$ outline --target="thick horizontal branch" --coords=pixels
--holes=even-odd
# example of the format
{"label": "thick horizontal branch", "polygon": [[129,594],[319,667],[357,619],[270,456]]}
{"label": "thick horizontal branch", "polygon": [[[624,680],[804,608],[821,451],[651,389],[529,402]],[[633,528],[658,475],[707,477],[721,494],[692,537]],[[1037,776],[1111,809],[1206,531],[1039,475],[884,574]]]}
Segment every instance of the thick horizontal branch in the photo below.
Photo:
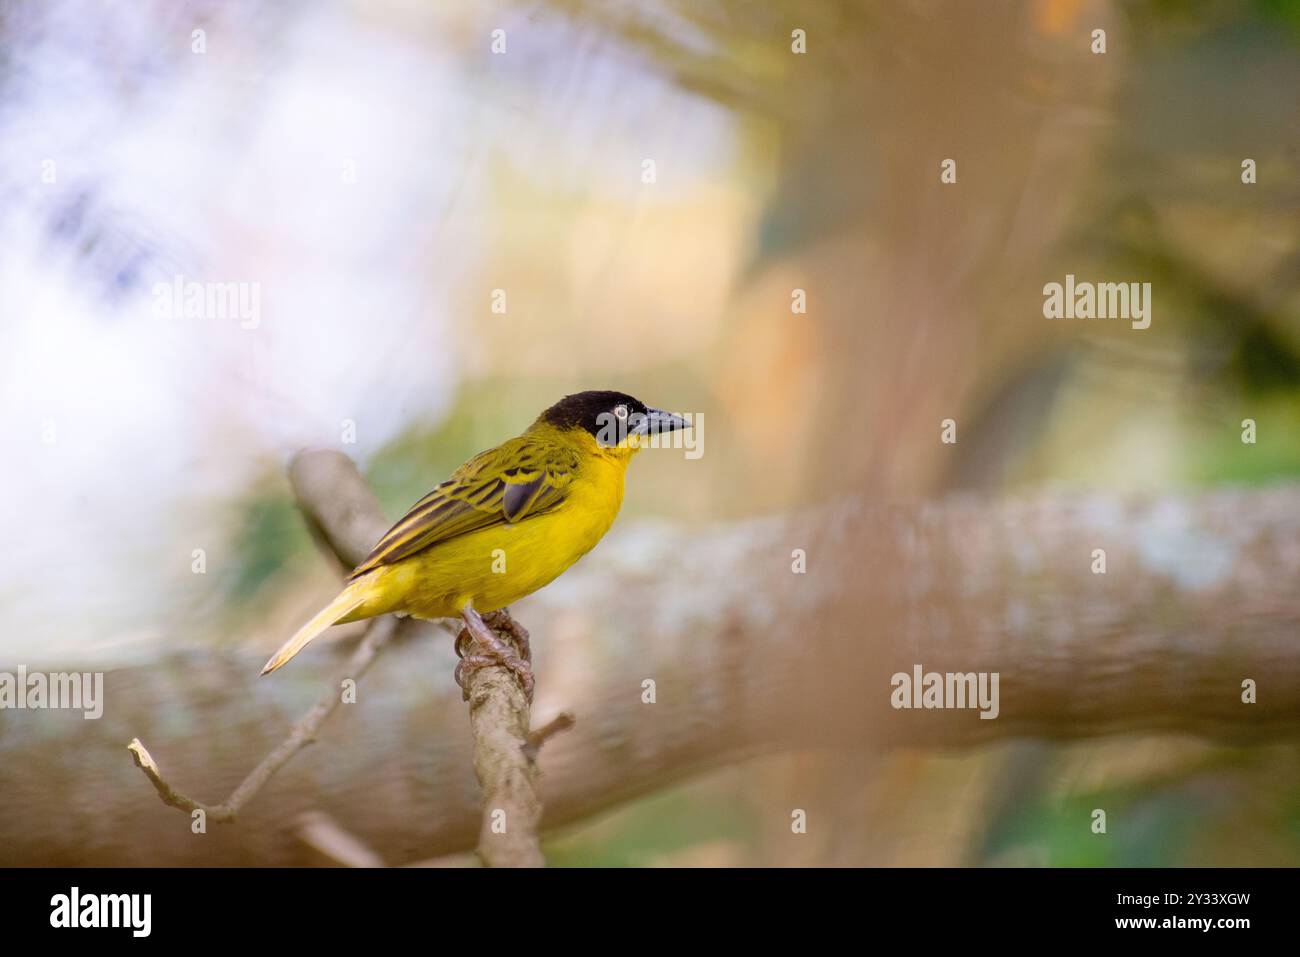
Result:
{"label": "thick horizontal branch", "polygon": [[[1177,731],[1240,744],[1290,737],[1300,730],[1300,607],[1293,585],[1300,573],[1300,489],[1283,488],[1129,500],[1057,495],[1005,502],[962,500],[912,507],[845,507],[795,519],[770,519],[697,530],[625,527],[549,588],[515,609],[532,629],[539,681],[538,714],[572,709],[576,727],[547,744],[540,759],[548,828],[575,820],[703,768],[782,748],[877,747],[890,744],[957,746],[1016,735],[1066,739],[1111,732]],[[122,861],[121,834],[138,836],[138,862],[298,861],[280,837],[302,812],[319,805],[392,864],[471,848],[479,831],[478,795],[459,693],[448,681],[431,707],[429,683],[451,673],[450,639],[425,625],[380,658],[348,712],[329,725],[321,747],[304,751],[241,817],[241,826],[196,849],[187,831],[161,834],[156,803],[141,817],[139,771],[129,780],[109,761],[85,763],[101,799],[83,831],[93,848],[97,828],[114,827],[104,839]],[[109,674],[104,722],[66,721],[69,742],[103,734],[100,725],[131,723],[110,743],[114,752],[138,727],[195,793],[224,793],[245,758],[274,744],[275,715],[332,666],[319,654],[273,696],[253,682],[258,656],[203,652]],[[66,838],[43,821],[80,813],[76,801],[24,800],[27,735],[0,736],[0,835],[18,860],[51,860],[47,848]],[[896,711],[889,706],[890,676],[918,664],[932,671],[999,671],[1000,717],[981,721],[974,711]],[[203,700],[199,728],[146,722],[180,700]],[[1241,682],[1258,683],[1258,705],[1242,703]],[[1097,548],[1106,551],[1106,574],[1092,573]],[[806,552],[806,574],[792,571],[795,549]]]}

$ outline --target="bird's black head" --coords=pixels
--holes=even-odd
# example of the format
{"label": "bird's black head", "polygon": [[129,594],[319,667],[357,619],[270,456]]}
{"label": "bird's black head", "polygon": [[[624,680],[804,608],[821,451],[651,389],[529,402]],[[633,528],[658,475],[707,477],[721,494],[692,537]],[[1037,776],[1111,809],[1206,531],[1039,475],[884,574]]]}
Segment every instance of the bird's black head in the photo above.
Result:
{"label": "bird's black head", "polygon": [[631,396],[621,392],[604,390],[600,391],[589,391],[568,395],[542,413],[542,420],[560,429],[581,428],[594,435],[607,425],[611,417],[627,419],[633,413],[647,414],[648,409],[645,404]]}
{"label": "bird's black head", "polygon": [[645,435],[688,427],[689,423],[680,417],[651,408],[639,400],[622,392],[604,390],[582,392],[567,396],[542,413],[540,420],[559,429],[581,429],[596,437],[599,443],[606,446],[623,445],[629,435]]}

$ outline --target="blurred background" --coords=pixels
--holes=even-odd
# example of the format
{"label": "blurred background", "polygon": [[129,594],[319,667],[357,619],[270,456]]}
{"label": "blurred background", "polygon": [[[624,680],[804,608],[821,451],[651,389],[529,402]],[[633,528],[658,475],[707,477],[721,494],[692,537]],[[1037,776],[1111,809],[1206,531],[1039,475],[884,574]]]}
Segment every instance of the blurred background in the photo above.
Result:
{"label": "blurred background", "polygon": [[[480,2],[0,2],[0,418],[0,523],[11,546],[0,555],[0,670],[147,668],[161,656],[239,650],[263,656],[333,594],[338,572],[320,559],[284,478],[288,457],[305,446],[336,447],[355,457],[393,518],[468,456],[522,430],[542,408],[572,390],[617,387],[660,407],[704,414],[703,457],[660,449],[638,458],[609,548],[633,550],[658,527],[747,521],[842,500],[904,501],[961,492],[1000,497],[1044,488],[1124,494],[1294,480],[1300,465],[1300,2],[1285,0],[742,3],[719,0]],[[712,770],[566,828],[546,842],[555,865],[952,864],[1144,865],[1300,863],[1300,757],[1292,744],[1233,749],[1189,738],[1127,737],[1064,745],[1010,743],[947,753],[908,751],[850,765],[822,754],[774,754]],[[872,808],[876,827],[790,845],[756,807],[757,794],[807,785]],[[1042,286],[1069,273],[1083,280],[1153,282],[1153,324],[1044,320]],[[153,289],[176,278],[256,285],[259,321],[158,316]],[[0,770],[0,823],[77,779],[78,745],[68,742],[43,764]],[[1125,840],[1090,842],[1063,809],[1125,808]],[[32,716],[0,711],[0,752],[16,753],[44,732]],[[538,637],[570,673],[602,667],[559,627]],[[90,845],[61,862],[119,863],[113,845]],[[13,834],[0,834],[0,863],[35,862]],[[1243,456],[1239,422],[1258,420],[1262,440]],[[943,418],[961,423],[956,448],[935,441]],[[957,159],[957,184],[939,182],[944,159]],[[1258,184],[1241,183],[1243,159],[1256,160]],[[794,289],[806,291],[807,313],[791,313]],[[794,29],[806,31],[807,53],[791,52]],[[250,768],[261,752],[228,756]]]}

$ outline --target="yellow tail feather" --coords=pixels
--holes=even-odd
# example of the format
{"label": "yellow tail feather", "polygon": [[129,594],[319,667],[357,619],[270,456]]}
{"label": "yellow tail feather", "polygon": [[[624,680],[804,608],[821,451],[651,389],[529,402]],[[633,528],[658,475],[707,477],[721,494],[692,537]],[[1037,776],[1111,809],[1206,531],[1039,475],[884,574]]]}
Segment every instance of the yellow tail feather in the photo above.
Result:
{"label": "yellow tail feather", "polygon": [[309,643],[334,624],[364,603],[369,582],[364,578],[351,583],[330,603],[294,634],[268,661],[261,672],[262,676],[275,671],[295,656]]}

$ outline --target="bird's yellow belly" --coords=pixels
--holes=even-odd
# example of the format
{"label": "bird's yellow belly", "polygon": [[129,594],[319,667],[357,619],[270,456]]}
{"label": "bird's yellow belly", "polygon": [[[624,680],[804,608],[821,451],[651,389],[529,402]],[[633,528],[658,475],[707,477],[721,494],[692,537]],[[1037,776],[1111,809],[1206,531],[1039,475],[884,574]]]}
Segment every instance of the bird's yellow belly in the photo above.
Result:
{"label": "bird's yellow belly", "polygon": [[[616,489],[574,494],[555,510],[515,524],[492,526],[433,546],[394,565],[376,569],[376,602],[366,602],[366,614],[379,613],[378,605],[385,605],[382,611],[403,611],[419,618],[455,617],[469,604],[482,614],[502,608],[544,587],[594,547],[612,525],[622,498],[621,481]],[[393,596],[392,604],[380,597]]]}

